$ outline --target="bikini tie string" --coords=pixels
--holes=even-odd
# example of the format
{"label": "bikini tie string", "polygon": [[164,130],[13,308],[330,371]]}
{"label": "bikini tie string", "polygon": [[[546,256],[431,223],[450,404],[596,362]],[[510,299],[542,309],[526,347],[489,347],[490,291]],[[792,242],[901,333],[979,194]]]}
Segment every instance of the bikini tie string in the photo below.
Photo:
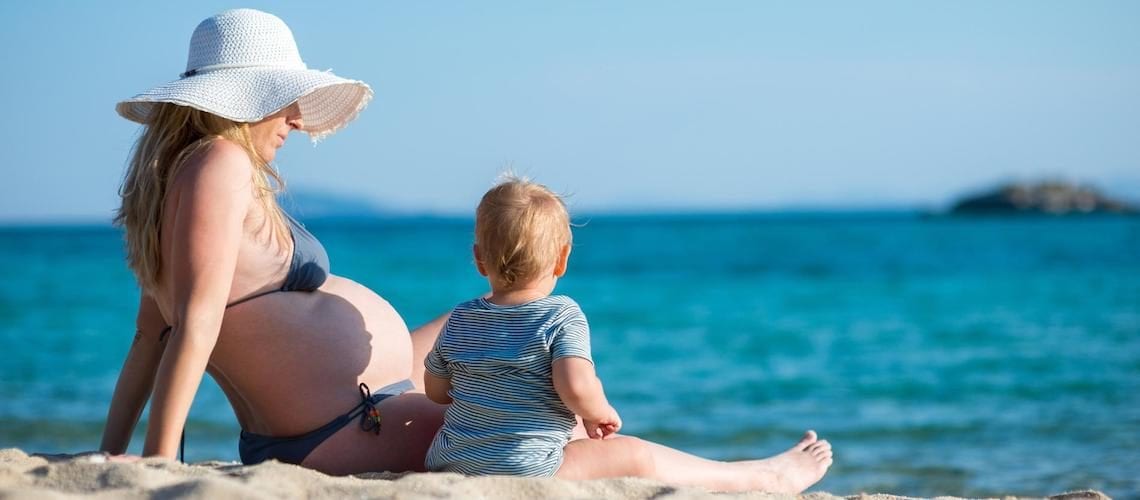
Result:
{"label": "bikini tie string", "polygon": [[379,435],[381,428],[381,416],[379,411],[372,402],[372,396],[368,386],[364,383],[359,383],[359,390],[362,398],[361,407],[362,407],[360,425],[362,430]]}

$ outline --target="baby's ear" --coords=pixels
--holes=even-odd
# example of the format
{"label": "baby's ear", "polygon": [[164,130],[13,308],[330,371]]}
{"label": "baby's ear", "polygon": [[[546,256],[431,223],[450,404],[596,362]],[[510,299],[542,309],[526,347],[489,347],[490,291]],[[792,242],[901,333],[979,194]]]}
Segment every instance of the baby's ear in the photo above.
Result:
{"label": "baby's ear", "polygon": [[554,269],[554,275],[557,277],[561,277],[566,273],[568,264],[568,258],[571,251],[571,244],[564,244],[559,252],[559,257]]}
{"label": "baby's ear", "polygon": [[473,245],[473,253],[474,259],[478,272],[483,276],[488,276],[487,271],[483,263],[478,245]]}

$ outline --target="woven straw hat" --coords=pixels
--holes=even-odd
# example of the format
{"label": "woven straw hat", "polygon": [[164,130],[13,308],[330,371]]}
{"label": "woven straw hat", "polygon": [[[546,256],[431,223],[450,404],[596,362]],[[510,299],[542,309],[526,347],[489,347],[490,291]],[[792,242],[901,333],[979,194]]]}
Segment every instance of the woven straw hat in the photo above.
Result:
{"label": "woven straw hat", "polygon": [[291,31],[282,20],[273,15],[253,9],[236,9],[223,12],[201,22],[192,35],[186,69],[179,79],[149,90],[117,104],[116,111],[129,120],[144,124],[155,103],[171,103],[191,107],[239,122],[254,122],[264,119],[296,101],[299,105],[305,131],[315,140],[333,133],[355,118],[372,97],[372,90],[364,82],[341,78],[329,72],[308,69],[300,56]]}

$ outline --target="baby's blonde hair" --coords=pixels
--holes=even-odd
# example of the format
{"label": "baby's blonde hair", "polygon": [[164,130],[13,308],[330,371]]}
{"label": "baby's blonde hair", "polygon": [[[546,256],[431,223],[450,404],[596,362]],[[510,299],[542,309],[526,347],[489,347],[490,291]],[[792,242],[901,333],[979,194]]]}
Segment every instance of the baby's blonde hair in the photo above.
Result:
{"label": "baby's blonde hair", "polygon": [[571,243],[572,237],[568,212],[560,197],[544,186],[512,175],[507,175],[504,180],[486,193],[477,208],[475,234],[481,262],[494,284],[508,290],[519,284],[536,278],[557,264],[563,247]]}

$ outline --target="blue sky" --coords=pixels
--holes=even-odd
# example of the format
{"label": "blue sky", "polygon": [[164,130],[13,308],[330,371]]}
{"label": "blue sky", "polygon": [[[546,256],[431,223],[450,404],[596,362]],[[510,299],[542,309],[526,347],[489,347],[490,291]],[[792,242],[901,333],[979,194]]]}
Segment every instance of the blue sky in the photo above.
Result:
{"label": "blue sky", "polygon": [[386,207],[419,212],[467,214],[507,164],[570,196],[572,209],[583,211],[942,207],[957,194],[1011,179],[1061,178],[1092,183],[1119,195],[1140,198],[1140,2],[1065,1],[941,2],[339,2],[0,2],[0,49],[5,69],[0,94],[7,119],[0,123],[4,160],[0,167],[0,221],[108,220],[118,202],[117,189],[137,127],[114,114],[113,104],[183,72],[189,36],[199,20],[226,8],[251,7],[273,12],[291,26],[308,66],[369,82],[377,97],[353,125],[315,147],[299,134],[278,154],[278,163],[292,190],[350,195]]}

